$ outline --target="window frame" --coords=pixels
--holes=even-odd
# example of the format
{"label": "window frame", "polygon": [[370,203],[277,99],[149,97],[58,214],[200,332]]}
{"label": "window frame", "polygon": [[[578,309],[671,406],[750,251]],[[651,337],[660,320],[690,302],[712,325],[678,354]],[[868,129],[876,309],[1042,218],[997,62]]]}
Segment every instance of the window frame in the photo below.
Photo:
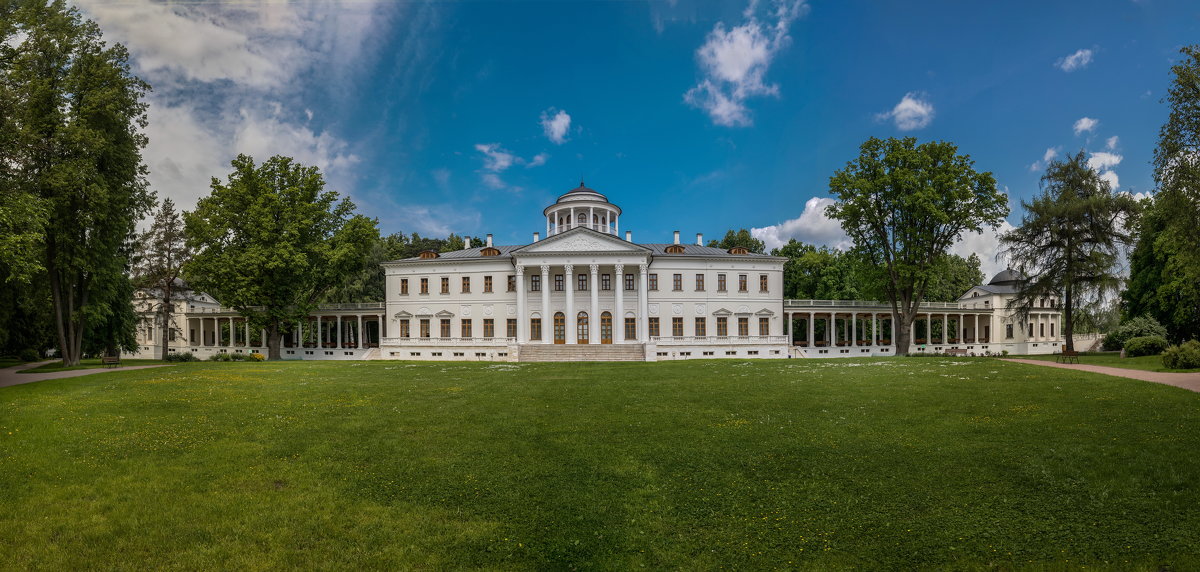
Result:
{"label": "window frame", "polygon": [[408,278],[400,278],[400,295],[409,295],[409,285]]}

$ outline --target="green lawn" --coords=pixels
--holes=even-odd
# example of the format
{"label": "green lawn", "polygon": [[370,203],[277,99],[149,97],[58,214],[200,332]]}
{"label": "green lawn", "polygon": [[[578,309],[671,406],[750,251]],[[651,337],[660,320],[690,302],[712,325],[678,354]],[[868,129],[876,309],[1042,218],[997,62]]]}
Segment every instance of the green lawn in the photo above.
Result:
{"label": "green lawn", "polygon": [[[1126,358],[1122,359],[1118,353],[1104,352],[1106,353],[1086,353],[1079,356],[1079,363],[1083,364],[1160,372],[1200,372],[1200,369],[1188,369],[1182,370],[1165,368],[1162,363],[1162,356],[1143,356]],[[1057,355],[1026,355],[1024,356],[1010,356],[1026,359],[1034,359],[1048,361],[1057,361]]]}
{"label": "green lawn", "polygon": [[[45,364],[39,367],[22,370],[18,373],[45,373],[71,370],[101,368],[108,367],[103,365],[100,358],[81,360],[79,365],[76,366],[64,367],[61,360]],[[119,365],[112,369],[118,369],[122,366],[149,365],[156,365],[170,363],[161,360],[149,359],[126,359],[122,358]]]}
{"label": "green lawn", "polygon": [[984,359],[856,359],[852,360],[702,361],[649,364],[419,364],[400,362],[212,363],[111,373],[0,388],[0,568],[350,569],[461,568],[515,569],[912,568],[983,569],[1098,567],[1184,570],[1200,568],[1200,394],[1140,381]]}

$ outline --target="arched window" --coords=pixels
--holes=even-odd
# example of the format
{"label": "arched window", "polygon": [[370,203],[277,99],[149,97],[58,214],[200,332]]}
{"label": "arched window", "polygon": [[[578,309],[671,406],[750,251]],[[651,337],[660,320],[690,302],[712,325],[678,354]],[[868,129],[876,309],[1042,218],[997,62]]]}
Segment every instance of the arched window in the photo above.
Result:
{"label": "arched window", "polygon": [[565,315],[561,312],[554,313],[553,322],[553,326],[554,344],[565,344]]}
{"label": "arched window", "polygon": [[612,344],[613,333],[612,314],[606,311],[601,314],[601,344]]}
{"label": "arched window", "polygon": [[589,341],[589,329],[588,316],[586,312],[582,311],[578,313],[577,320],[577,343],[582,344],[587,344]]}

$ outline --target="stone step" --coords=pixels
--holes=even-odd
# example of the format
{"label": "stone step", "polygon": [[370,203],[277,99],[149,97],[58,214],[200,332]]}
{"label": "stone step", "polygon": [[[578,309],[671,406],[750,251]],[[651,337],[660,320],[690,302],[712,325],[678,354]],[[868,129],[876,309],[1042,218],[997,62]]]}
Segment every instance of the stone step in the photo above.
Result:
{"label": "stone step", "polygon": [[559,362],[578,361],[645,361],[645,349],[643,344],[596,345],[576,345],[530,344],[521,347],[519,351],[519,362],[548,362],[555,361]]}

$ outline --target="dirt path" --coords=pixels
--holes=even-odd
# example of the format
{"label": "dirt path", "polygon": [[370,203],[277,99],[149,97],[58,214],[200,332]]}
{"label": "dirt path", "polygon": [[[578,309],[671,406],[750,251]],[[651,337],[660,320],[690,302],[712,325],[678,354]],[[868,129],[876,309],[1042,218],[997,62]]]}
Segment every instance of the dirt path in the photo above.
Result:
{"label": "dirt path", "polygon": [[1159,372],[1080,364],[1063,364],[1040,360],[1018,359],[1005,359],[1003,361],[1085,371],[1169,385],[1200,393],[1200,372],[1194,373],[1181,373]]}
{"label": "dirt path", "polygon": [[117,368],[97,368],[41,373],[17,373],[21,370],[37,367],[52,362],[50,361],[44,361],[18,365],[0,370],[0,388],[9,386],[46,380],[81,376],[98,373],[134,370],[167,366],[161,365],[124,366]]}

